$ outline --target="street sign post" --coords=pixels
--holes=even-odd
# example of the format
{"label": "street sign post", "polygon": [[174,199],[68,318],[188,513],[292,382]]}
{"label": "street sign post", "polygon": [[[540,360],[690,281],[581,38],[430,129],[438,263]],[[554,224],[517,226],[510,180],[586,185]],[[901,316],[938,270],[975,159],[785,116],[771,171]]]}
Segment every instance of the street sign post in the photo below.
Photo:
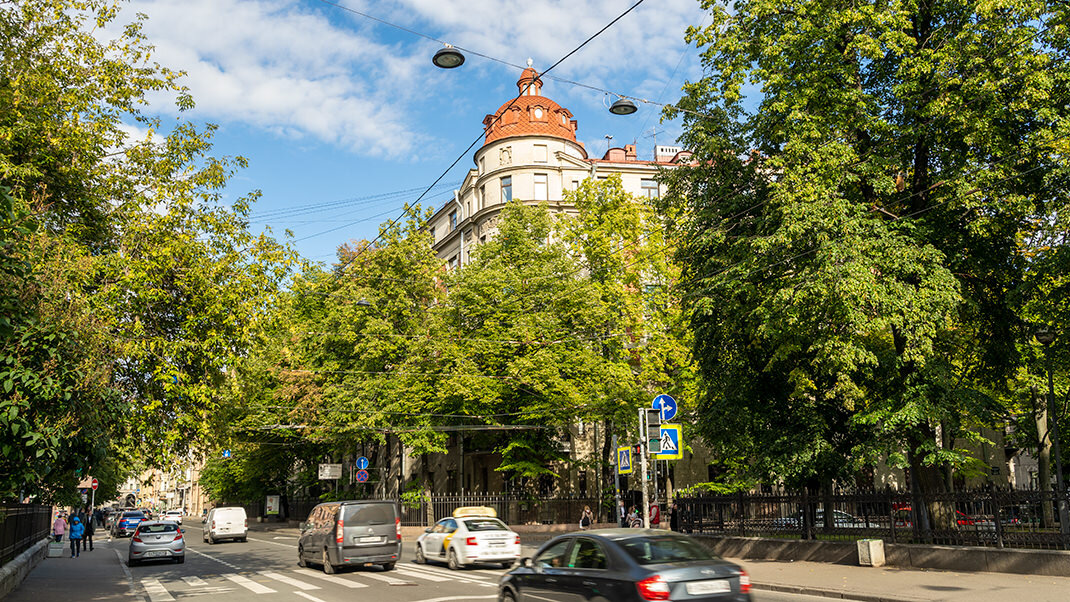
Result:
{"label": "street sign post", "polygon": [[680,425],[672,424],[663,424],[659,426],[660,434],[661,451],[653,457],[656,459],[663,460],[675,460],[682,459],[683,455],[683,443]]}
{"label": "street sign post", "polygon": [[667,422],[675,418],[678,408],[677,402],[670,395],[664,394],[654,397],[652,404],[652,408],[661,410],[661,415],[660,417],[662,422]]}
{"label": "street sign post", "polygon": [[617,474],[633,474],[633,468],[631,456],[631,447],[617,447]]}

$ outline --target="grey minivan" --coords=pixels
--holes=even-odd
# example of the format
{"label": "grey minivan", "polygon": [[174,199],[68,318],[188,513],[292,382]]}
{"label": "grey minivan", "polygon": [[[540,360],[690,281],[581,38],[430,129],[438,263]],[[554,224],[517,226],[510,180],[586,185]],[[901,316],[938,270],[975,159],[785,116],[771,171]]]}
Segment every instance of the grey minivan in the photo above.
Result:
{"label": "grey minivan", "polygon": [[313,508],[306,522],[302,523],[298,547],[298,565],[303,567],[310,563],[321,564],[325,573],[332,574],[340,567],[379,564],[386,570],[392,570],[401,555],[402,547],[400,516],[396,502],[391,501],[373,500],[325,502]]}

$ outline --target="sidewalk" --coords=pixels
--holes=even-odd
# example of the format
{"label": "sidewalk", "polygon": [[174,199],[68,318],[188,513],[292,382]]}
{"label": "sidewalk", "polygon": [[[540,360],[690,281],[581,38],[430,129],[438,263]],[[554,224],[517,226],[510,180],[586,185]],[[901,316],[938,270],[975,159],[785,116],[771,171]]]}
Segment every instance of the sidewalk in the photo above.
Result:
{"label": "sidewalk", "polygon": [[798,561],[794,562],[728,559],[744,567],[750,576],[755,589],[873,602],[909,602],[932,601],[1004,602],[1011,600],[1034,602],[1062,602],[1070,599],[1070,578],[1000,573],[965,573],[931,570],[900,569],[893,567],[878,568]]}
{"label": "sidewalk", "polygon": [[79,557],[73,559],[69,557],[69,547],[64,548],[64,555],[59,558],[44,558],[23,583],[5,598],[3,602],[38,602],[54,600],[77,600],[114,601],[131,600],[131,591],[124,573],[124,566],[114,550],[121,549],[124,556],[128,540],[120,540],[121,544],[109,543],[106,536],[94,542],[94,551],[83,551]]}

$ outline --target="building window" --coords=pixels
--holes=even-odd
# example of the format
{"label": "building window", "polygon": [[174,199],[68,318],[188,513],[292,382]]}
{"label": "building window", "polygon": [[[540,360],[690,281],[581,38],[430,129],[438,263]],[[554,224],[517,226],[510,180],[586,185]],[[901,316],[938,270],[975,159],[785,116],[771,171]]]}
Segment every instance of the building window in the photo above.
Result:
{"label": "building window", "polygon": [[548,174],[534,174],[534,194],[533,199],[537,201],[543,201],[548,200]]}
{"label": "building window", "polygon": [[455,255],[454,256],[450,258],[448,264],[450,269],[456,269],[458,266],[458,257],[459,256]]}
{"label": "building window", "polygon": [[512,185],[511,176],[501,177],[501,192],[502,202],[507,202],[512,200]]}
{"label": "building window", "polygon": [[485,157],[480,157],[479,162],[479,172],[480,174],[485,173]]}
{"label": "building window", "polygon": [[479,194],[478,209],[481,210],[486,207],[486,196],[485,185],[482,185],[479,190]]}
{"label": "building window", "polygon": [[548,163],[548,149],[547,145],[536,144],[534,147],[534,162],[539,163]]}
{"label": "building window", "polygon": [[578,477],[578,485],[579,493],[580,497],[586,497],[588,489],[588,478],[587,471],[580,471]]}
{"label": "building window", "polygon": [[659,187],[657,181],[652,179],[642,179],[641,182],[642,196],[649,198],[657,198],[660,196],[659,191]]}
{"label": "building window", "polygon": [[429,227],[429,232],[433,243],[436,242],[436,230],[434,226],[430,226],[432,227]]}
{"label": "building window", "polygon": [[580,181],[577,179],[573,179],[572,182],[572,190],[578,190]]}
{"label": "building window", "polygon": [[457,214],[456,210],[450,213],[449,215],[450,231],[456,230],[457,225]]}

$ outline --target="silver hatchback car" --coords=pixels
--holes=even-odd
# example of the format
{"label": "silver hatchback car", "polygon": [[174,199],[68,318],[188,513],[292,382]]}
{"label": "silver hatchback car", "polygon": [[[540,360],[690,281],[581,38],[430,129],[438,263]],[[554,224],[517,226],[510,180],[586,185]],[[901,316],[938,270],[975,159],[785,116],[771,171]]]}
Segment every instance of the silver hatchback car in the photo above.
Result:
{"label": "silver hatchback car", "polygon": [[185,542],[182,531],[177,524],[171,521],[143,521],[138,526],[131,540],[128,555],[128,566],[134,566],[145,560],[167,559],[177,563],[184,563],[185,549]]}

